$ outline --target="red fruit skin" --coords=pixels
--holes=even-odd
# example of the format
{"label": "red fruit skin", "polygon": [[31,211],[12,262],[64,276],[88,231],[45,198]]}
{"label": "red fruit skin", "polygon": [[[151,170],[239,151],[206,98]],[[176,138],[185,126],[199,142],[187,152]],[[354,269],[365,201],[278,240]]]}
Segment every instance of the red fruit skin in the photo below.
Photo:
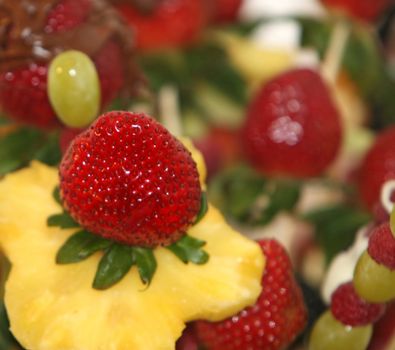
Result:
{"label": "red fruit skin", "polygon": [[388,304],[385,314],[375,323],[371,340],[369,344],[368,350],[393,350],[393,346],[395,343],[395,302]]}
{"label": "red fruit skin", "polygon": [[392,270],[395,270],[395,240],[394,236],[391,231],[388,221],[375,228],[371,234],[369,238],[368,251],[369,255],[378,263],[383,265]]}
{"label": "red fruit skin", "polygon": [[200,0],[162,0],[156,8],[152,12],[144,14],[136,8],[126,2],[115,5],[116,7],[136,34],[136,44],[138,49],[143,50],[153,50],[165,48],[184,46],[195,42],[200,36],[208,21],[209,17],[208,8],[204,1]]}
{"label": "red fruit skin", "polygon": [[255,305],[245,309],[238,314],[232,317],[219,322],[212,323],[204,321],[195,322],[195,328],[198,338],[208,350],[263,350],[275,350],[284,349],[293,342],[296,337],[304,328],[307,320],[307,313],[300,288],[294,278],[290,260],[284,248],[276,240],[261,240],[259,243],[267,260],[267,264],[262,279],[263,290]]}
{"label": "red fruit skin", "polygon": [[[28,65],[19,67],[11,71],[0,72],[0,110],[7,116],[19,123],[33,125],[42,128],[53,128],[61,125],[50,104],[47,93],[47,82],[48,62],[33,62]],[[98,53],[93,58],[99,76],[101,92],[101,104],[102,110],[113,100],[124,84],[124,74],[121,48],[113,41],[108,41]],[[49,13],[45,29],[47,33],[63,32],[78,26],[84,22],[91,7],[91,0],[62,0]]]}
{"label": "red fruit skin", "polygon": [[364,326],[375,322],[385,313],[385,304],[374,303],[370,303],[361,299],[355,290],[352,281],[339,286],[332,295],[331,302],[331,311],[334,317],[345,325],[353,326]]}
{"label": "red fruit skin", "polygon": [[223,23],[235,21],[237,18],[238,12],[241,6],[243,0],[216,0],[214,1],[215,5],[215,10],[214,12],[213,21],[217,23]]}
{"label": "red fruit skin", "polygon": [[84,22],[91,8],[91,0],[63,0],[54,6],[49,13],[46,21],[46,25],[44,29],[46,33],[64,32],[76,27]]}
{"label": "red fruit skin", "polygon": [[207,173],[207,178],[210,179],[222,169],[235,163],[241,159],[240,144],[240,138],[239,131],[225,128],[216,127],[211,129],[210,129],[208,133],[202,137],[194,140],[194,143],[197,148],[202,154],[206,163]]}
{"label": "red fruit skin", "polygon": [[124,80],[125,73],[123,67],[124,67],[121,48],[118,44],[113,41],[108,41],[100,51],[93,58],[96,67],[100,82],[101,96],[101,108],[103,109],[111,103],[125,84],[125,78]]}
{"label": "red fruit skin", "polygon": [[339,10],[347,13],[348,15],[353,16],[366,21],[373,21],[377,19],[393,2],[392,0],[321,0],[325,5],[335,10]]}
{"label": "red fruit skin", "polygon": [[59,144],[62,155],[64,155],[66,152],[69,146],[76,136],[80,134],[81,132],[85,130],[86,129],[74,128],[67,128],[67,127],[61,129],[59,137]]}
{"label": "red fruit skin", "polygon": [[194,329],[191,325],[187,325],[187,326],[184,330],[181,337],[177,340],[176,345],[176,350],[199,350],[199,346],[197,338],[195,334]]}
{"label": "red fruit skin", "polygon": [[395,179],[395,127],[389,127],[380,133],[362,161],[361,165],[358,171],[357,187],[362,201],[369,210],[373,211],[380,203],[380,194],[382,185],[389,180]]}
{"label": "red fruit skin", "polygon": [[248,109],[246,118],[242,133],[242,141],[246,157],[257,170],[265,174],[274,175],[282,175],[294,177],[309,177],[321,175],[335,158],[341,143],[342,133],[340,117],[331,97],[328,89],[318,73],[307,69],[294,69],[278,76],[262,87],[253,100]]}
{"label": "red fruit skin", "polygon": [[128,112],[110,112],[98,118],[89,129],[78,135],[72,142],[60,164],[60,189],[64,207],[79,224],[91,232],[124,244],[151,247],[170,244],[179,239],[193,222],[200,208],[201,190],[197,168],[188,150],[161,125],[153,119],[143,114],[135,114]]}
{"label": "red fruit skin", "polygon": [[51,128],[60,125],[49,102],[47,94],[47,74],[48,68],[46,63],[32,63],[27,66],[18,68],[12,71],[0,73],[0,108],[3,113],[17,122],[25,124],[31,124],[43,128]]}

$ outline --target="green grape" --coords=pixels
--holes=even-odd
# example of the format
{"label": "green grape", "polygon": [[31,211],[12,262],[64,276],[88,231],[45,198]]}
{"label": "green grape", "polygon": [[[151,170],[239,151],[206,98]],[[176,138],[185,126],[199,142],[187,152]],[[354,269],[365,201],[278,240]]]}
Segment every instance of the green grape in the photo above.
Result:
{"label": "green grape", "polygon": [[394,205],[392,212],[391,210],[390,219],[390,226],[392,234],[395,236],[395,207]]}
{"label": "green grape", "polygon": [[59,118],[66,126],[79,128],[89,125],[98,115],[100,103],[100,87],[99,78],[94,64],[87,55],[79,51],[71,50],[59,54],[50,64],[48,75],[48,94],[51,104]]}
{"label": "green grape", "polygon": [[359,327],[353,327],[344,325],[333,317],[332,313],[328,309],[318,320],[314,326],[310,337],[308,350],[365,350],[369,344],[372,333],[372,326],[370,325]]}
{"label": "green grape", "polygon": [[390,301],[391,299],[395,298],[395,272],[376,262],[371,257],[366,250],[359,259],[354,272],[354,279],[353,277],[354,286],[358,294],[364,299],[370,302],[379,303]]}

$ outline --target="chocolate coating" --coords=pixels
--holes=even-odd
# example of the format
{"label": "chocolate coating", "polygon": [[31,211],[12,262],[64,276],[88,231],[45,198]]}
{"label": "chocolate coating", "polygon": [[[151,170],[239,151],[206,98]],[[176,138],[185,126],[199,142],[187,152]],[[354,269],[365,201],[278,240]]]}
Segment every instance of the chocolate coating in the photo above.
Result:
{"label": "chocolate coating", "polygon": [[0,72],[9,71],[16,67],[33,62],[48,62],[60,52],[71,49],[79,50],[93,57],[110,40],[115,40],[122,49],[125,69],[125,87],[123,95],[135,95],[141,86],[143,80],[133,58],[134,54],[134,37],[133,33],[116,11],[104,0],[91,0],[91,9],[84,23],[72,29],[54,33],[49,33],[45,31],[46,20],[51,9],[58,4],[60,0],[0,0]]}
{"label": "chocolate coating", "polygon": [[155,10],[155,8],[159,5],[162,0],[109,0],[111,3],[116,4],[124,4],[129,5],[136,8],[142,12],[148,14]]}

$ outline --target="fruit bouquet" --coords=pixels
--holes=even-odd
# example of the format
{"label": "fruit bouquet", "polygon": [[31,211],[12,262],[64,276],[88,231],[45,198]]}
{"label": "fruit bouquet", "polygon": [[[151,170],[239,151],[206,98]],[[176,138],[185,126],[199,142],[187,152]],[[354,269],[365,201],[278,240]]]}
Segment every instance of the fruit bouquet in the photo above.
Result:
{"label": "fruit bouquet", "polygon": [[0,160],[0,233],[2,293],[0,320],[0,348],[41,350],[78,349],[276,350],[285,349],[391,349],[394,345],[395,254],[393,200],[395,173],[395,150],[393,144],[395,105],[394,95],[392,14],[395,5],[390,1],[312,0],[274,2],[263,0],[29,0],[20,2],[0,0],[0,109],[2,126]]}

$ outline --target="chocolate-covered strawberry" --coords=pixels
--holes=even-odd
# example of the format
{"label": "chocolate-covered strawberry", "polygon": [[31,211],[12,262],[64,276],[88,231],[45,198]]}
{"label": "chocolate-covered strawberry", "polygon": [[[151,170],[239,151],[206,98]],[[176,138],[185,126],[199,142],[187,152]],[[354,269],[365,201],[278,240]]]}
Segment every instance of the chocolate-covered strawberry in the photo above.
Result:
{"label": "chocolate-covered strawberry", "polygon": [[0,110],[8,117],[19,122],[48,128],[56,125],[58,121],[48,98],[47,87],[47,74],[49,65],[54,57],[64,51],[71,49],[81,51],[88,55],[95,64],[100,82],[101,106],[105,108],[118,94],[133,95],[139,79],[133,62],[132,47],[132,35],[122,21],[116,11],[103,0],[29,0],[21,2],[10,0],[1,0],[0,5]]}

